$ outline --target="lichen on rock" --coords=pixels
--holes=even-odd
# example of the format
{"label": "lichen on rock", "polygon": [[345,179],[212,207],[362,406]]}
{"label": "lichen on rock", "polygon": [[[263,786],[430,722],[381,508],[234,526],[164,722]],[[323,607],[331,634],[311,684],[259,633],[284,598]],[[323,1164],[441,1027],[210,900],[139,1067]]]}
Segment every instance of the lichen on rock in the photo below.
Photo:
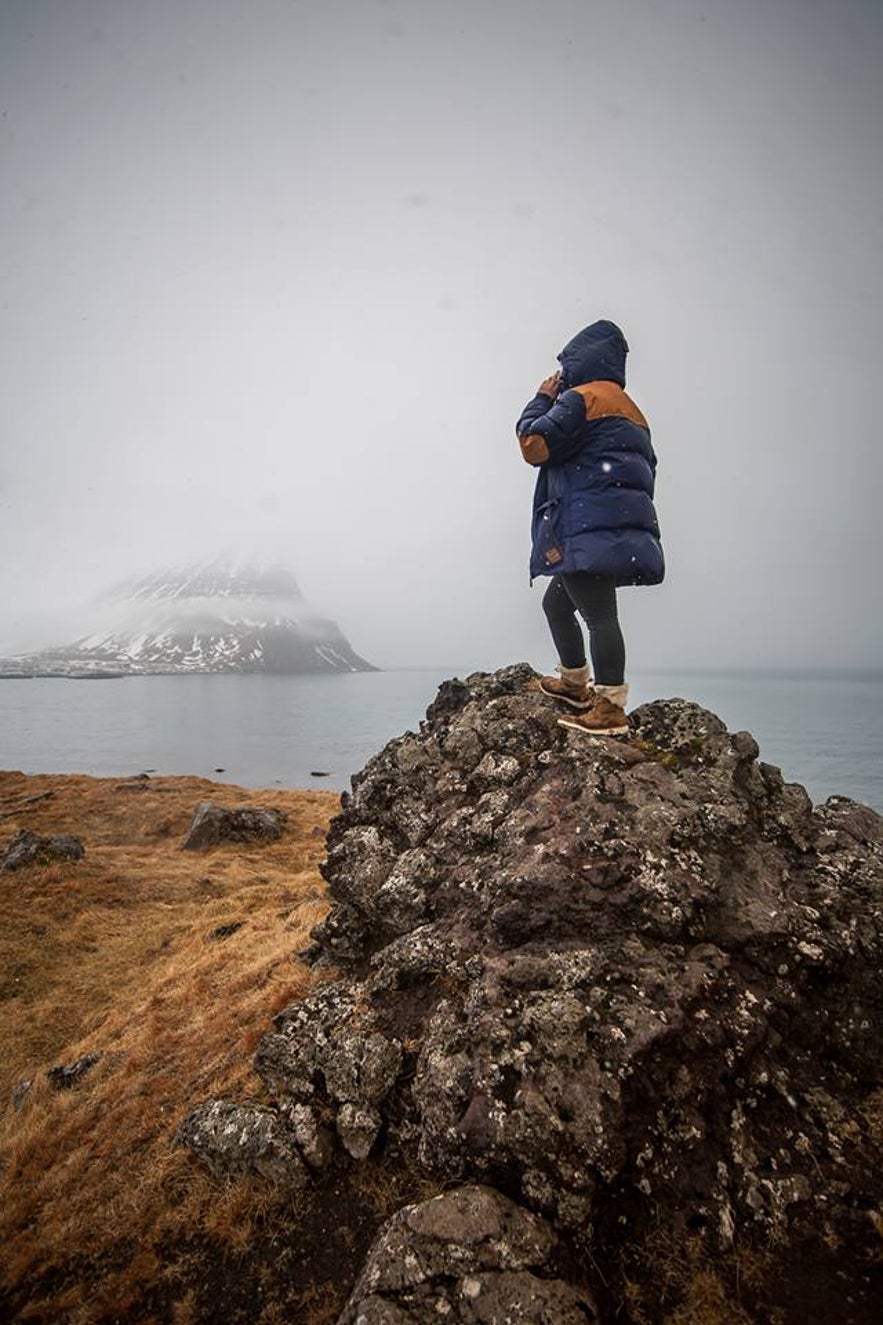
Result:
{"label": "lichen on rock", "polygon": [[[580,1266],[579,1291],[615,1281],[622,1251],[661,1223],[688,1227],[715,1253],[752,1240],[771,1249],[782,1284],[811,1265],[820,1285],[846,1247],[858,1264],[870,1259],[876,1233],[860,1210],[879,1210],[881,1013],[878,977],[883,923],[883,820],[870,809],[837,797],[814,809],[805,791],[762,762],[750,733],[730,733],[717,716],[683,699],[657,700],[634,711],[629,738],[594,738],[559,726],[556,705],[535,689],[532,669],[521,666],[444,683],[418,732],[391,742],[357,775],[329,834],[325,874],[334,906],[314,934],[313,958],[333,965],[333,981],[282,1012],[255,1060],[281,1119],[305,1107],[343,1164],[380,1154],[389,1165],[413,1163],[440,1182],[489,1185],[550,1223]],[[359,1309],[365,1322],[423,1320],[430,1301],[385,1297],[368,1287]],[[436,1311],[451,1320],[477,1321],[487,1287],[477,1268],[477,1290],[446,1296]],[[493,1274],[535,1272],[498,1265]]]}
{"label": "lichen on rock", "polygon": [[245,1176],[260,1177],[294,1189],[304,1185],[305,1171],[295,1139],[278,1115],[267,1109],[222,1100],[210,1102],[192,1111],[183,1122],[175,1137],[176,1144],[187,1146],[219,1177],[232,1178]]}
{"label": "lichen on rock", "polygon": [[548,1223],[490,1188],[474,1183],[401,1210],[387,1222],[372,1247],[339,1325],[383,1325],[390,1321],[408,1322],[412,1325],[432,1325],[440,1319],[487,1325],[508,1320],[563,1325],[586,1325],[597,1318],[590,1295],[548,1275],[555,1236]]}

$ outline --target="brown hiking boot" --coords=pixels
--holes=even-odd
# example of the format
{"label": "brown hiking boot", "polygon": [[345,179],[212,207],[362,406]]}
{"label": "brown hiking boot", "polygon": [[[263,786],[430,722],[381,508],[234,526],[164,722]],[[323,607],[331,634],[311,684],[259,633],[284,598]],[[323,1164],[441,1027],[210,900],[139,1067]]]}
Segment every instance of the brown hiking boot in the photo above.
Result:
{"label": "brown hiking boot", "polygon": [[559,719],[559,725],[591,735],[624,735],[629,733],[629,725],[624,706],[627,700],[628,686],[596,687],[594,704],[589,712],[578,717],[570,717]]}
{"label": "brown hiking boot", "polygon": [[537,683],[538,688],[545,694],[578,709],[590,709],[595,697],[587,664],[580,668],[566,668],[562,666],[557,667],[558,676],[541,676]]}

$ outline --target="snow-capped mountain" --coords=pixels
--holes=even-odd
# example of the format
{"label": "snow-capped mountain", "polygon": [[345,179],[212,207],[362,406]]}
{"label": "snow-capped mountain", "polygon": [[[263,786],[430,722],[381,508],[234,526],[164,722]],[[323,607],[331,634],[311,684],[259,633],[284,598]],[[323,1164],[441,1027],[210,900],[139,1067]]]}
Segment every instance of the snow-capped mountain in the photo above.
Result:
{"label": "snow-capped mountain", "polygon": [[116,585],[101,602],[102,626],[68,644],[4,662],[4,673],[35,675],[102,675],[158,673],[208,673],[227,672],[293,674],[366,671],[375,669],[355,652],[335,622],[317,616],[305,600],[293,575],[283,567],[234,566],[220,561],[209,565],[168,569]]}

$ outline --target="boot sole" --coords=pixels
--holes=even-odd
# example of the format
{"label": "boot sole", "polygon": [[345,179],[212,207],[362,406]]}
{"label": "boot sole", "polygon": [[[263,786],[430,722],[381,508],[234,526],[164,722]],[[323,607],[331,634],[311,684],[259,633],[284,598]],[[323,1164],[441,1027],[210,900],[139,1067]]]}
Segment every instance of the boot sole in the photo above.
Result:
{"label": "boot sole", "polygon": [[583,710],[590,709],[594,703],[594,699],[580,700],[572,699],[565,696],[548,690],[543,686],[541,682],[537,682],[537,687],[544,695],[564,703],[579,710]]}
{"label": "boot sole", "polygon": [[630,731],[628,725],[611,726],[602,728],[594,728],[590,729],[577,721],[562,718],[557,721],[560,726],[578,731],[587,736],[611,736],[628,735]]}

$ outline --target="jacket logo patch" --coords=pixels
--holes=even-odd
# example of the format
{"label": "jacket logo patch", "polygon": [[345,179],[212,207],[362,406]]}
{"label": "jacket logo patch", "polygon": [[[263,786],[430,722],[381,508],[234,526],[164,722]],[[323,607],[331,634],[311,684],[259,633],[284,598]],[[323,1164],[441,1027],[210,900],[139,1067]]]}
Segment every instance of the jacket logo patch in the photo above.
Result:
{"label": "jacket logo patch", "polygon": [[552,546],[545,552],[545,560],[548,565],[554,565],[560,562],[563,558],[563,554],[557,546]]}

